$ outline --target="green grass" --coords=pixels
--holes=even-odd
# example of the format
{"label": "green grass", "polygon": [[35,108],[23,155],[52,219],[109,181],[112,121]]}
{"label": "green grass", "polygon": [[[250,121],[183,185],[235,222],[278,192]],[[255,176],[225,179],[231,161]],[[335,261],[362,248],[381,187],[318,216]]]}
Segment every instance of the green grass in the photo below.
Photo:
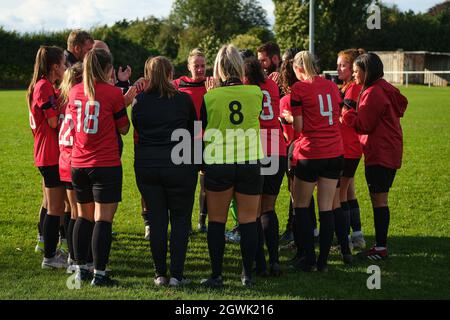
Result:
{"label": "green grass", "polygon": [[[98,289],[85,286],[80,290],[69,290],[66,286],[67,275],[62,271],[45,271],[40,268],[42,256],[34,252],[38,214],[41,198],[40,184],[41,177],[37,169],[33,167],[33,140],[29,125],[24,91],[0,91],[0,169],[0,299],[290,299],[450,299],[450,248],[448,208],[450,207],[449,177],[450,155],[450,88],[409,87],[401,89],[410,101],[403,123],[405,146],[403,168],[399,170],[390,195],[391,223],[389,238],[390,259],[381,263],[381,290],[368,290],[366,286],[368,262],[345,268],[337,254],[330,256],[330,272],[326,274],[315,273],[305,274],[285,268],[283,277],[258,280],[252,289],[243,289],[239,280],[241,266],[239,245],[227,244],[224,267],[225,289],[218,291],[203,290],[198,284],[200,279],[209,275],[210,269],[205,234],[196,234],[191,237],[185,271],[194,284],[182,289],[155,288],[152,281],[154,272],[148,243],[143,240],[143,225],[140,213],[140,197],[134,181],[132,135],[126,136],[123,160],[124,173],[123,200],[116,215],[113,228],[118,233],[112,247],[110,265],[121,287],[113,289]],[[373,216],[361,164],[357,172],[356,183],[362,215],[363,230],[370,245],[374,240]],[[285,182],[276,205],[282,230],[287,218],[288,194]],[[286,263],[292,252],[281,252],[281,260]],[[198,202],[196,197],[193,224],[197,221]]]}

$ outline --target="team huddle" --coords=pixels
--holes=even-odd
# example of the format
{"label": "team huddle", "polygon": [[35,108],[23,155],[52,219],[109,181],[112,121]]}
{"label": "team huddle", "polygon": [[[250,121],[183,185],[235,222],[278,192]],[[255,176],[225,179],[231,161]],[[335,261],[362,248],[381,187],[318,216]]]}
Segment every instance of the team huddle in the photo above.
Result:
{"label": "team huddle", "polygon": [[[165,56],[149,57],[144,67],[144,77],[130,85],[131,67],[114,69],[112,55],[106,43],[93,39],[86,31],[74,30],[69,36],[66,50],[51,46],[41,46],[37,53],[33,75],[27,94],[31,127],[34,138],[34,160],[43,178],[43,199],[40,214],[38,244],[35,249],[44,253],[42,268],[65,268],[81,282],[90,280],[92,286],[115,286],[117,282],[107,270],[112,240],[112,223],[122,196],[122,137],[131,129],[127,109],[130,105],[134,142],[134,167],[136,183],[141,195],[142,213],[145,225],[145,239],[149,240],[155,270],[154,285],[180,286],[191,283],[184,273],[196,188],[200,179],[198,232],[206,232],[212,273],[202,281],[202,285],[215,288],[223,286],[222,272],[226,239],[225,227],[231,205],[235,226],[231,234],[239,240],[242,258],[241,283],[250,287],[256,277],[277,277],[282,275],[279,256],[279,243],[290,241],[297,252],[289,262],[295,270],[327,272],[329,255],[335,233],[344,265],[354,263],[353,250],[361,250],[355,257],[377,261],[388,258],[387,243],[389,220],[388,194],[401,163],[403,142],[400,121],[407,107],[407,100],[398,90],[383,79],[383,65],[378,55],[358,49],[342,50],[337,57],[338,84],[320,76],[315,55],[290,47],[282,56],[277,44],[270,42],[262,45],[254,52],[225,44],[217,53],[211,78],[206,76],[206,58],[199,47],[190,52],[187,62],[190,75],[173,80],[173,66]],[[376,243],[366,251],[354,181],[354,176],[363,154],[365,173],[373,209]],[[285,232],[280,236],[276,203],[285,174],[290,194],[289,217]],[[181,131],[182,143],[174,138]],[[165,260],[170,252],[170,266]],[[317,199],[312,195],[317,187]]]}

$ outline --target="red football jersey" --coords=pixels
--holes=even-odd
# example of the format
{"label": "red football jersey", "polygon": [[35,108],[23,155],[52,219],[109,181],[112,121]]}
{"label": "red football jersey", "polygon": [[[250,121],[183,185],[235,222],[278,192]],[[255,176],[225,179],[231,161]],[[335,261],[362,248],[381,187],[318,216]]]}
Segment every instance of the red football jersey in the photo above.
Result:
{"label": "red football jersey", "polygon": [[61,122],[59,132],[59,148],[60,152],[59,161],[59,168],[60,180],[66,182],[71,182],[71,157],[74,140],[75,130],[74,131],[75,126],[69,109],[66,104],[61,107],[60,120]]}
{"label": "red football jersey", "polygon": [[95,101],[90,102],[88,98],[84,93],[83,82],[72,88],[69,95],[69,100],[68,107],[74,123],[75,129],[75,138],[72,153],[71,166],[77,168],[102,167],[121,166],[117,129],[125,126],[129,124],[124,98],[121,89],[106,83],[99,83],[95,84]]}
{"label": "red football jersey", "polygon": [[333,158],[343,155],[343,151],[342,139],[339,126],[340,108],[342,101],[339,90],[335,83],[320,77],[316,76],[312,82],[306,81],[296,82],[291,89],[291,105],[293,116],[303,116],[303,129],[300,136],[295,142],[295,147],[294,151],[297,159],[316,159]]}
{"label": "red football jersey", "polygon": [[47,79],[43,78],[36,83],[34,88],[29,116],[30,127],[31,127],[34,137],[34,162],[37,167],[58,165],[59,158],[58,137],[57,129],[54,129],[49,126],[47,119],[59,116],[56,93],[51,83]]}
{"label": "red football jersey", "polygon": [[[358,159],[362,157],[362,146],[360,140],[360,136],[354,128],[342,123],[342,118],[340,119],[341,125],[341,133],[343,141],[344,153],[344,158],[351,159]],[[348,108],[352,108],[356,110],[356,106],[360,92],[361,92],[362,86],[353,82],[345,87],[343,92],[341,90],[344,101],[344,103]]]}
{"label": "red football jersey", "polygon": [[[284,139],[281,125],[279,121],[280,111],[280,98],[278,85],[272,79],[266,79],[265,83],[259,85],[263,94],[263,107],[260,118],[261,139],[264,152],[266,156],[276,155],[285,156],[287,152],[285,139]],[[279,147],[272,151],[272,142],[275,146]]]}
{"label": "red football jersey", "polygon": [[[280,117],[282,117],[282,115],[285,110],[290,112],[291,113],[292,113],[292,109],[290,103],[291,96],[292,95],[288,94],[286,95],[280,99]],[[287,142],[288,146],[294,139],[294,132],[293,125],[291,124],[282,124],[283,130],[286,135],[288,141]]]}
{"label": "red football jersey", "polygon": [[185,76],[183,76],[173,81],[175,88],[180,91],[189,94],[194,104],[197,116],[197,119],[200,119],[200,112],[203,101],[203,97],[207,91],[205,85],[205,80],[197,82],[190,78]]}

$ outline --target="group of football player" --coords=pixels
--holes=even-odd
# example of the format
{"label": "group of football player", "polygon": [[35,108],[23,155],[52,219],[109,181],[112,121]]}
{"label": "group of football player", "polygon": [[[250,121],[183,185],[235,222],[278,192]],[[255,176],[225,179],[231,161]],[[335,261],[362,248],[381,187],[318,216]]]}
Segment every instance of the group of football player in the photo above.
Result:
{"label": "group of football player", "polygon": [[[114,69],[112,55],[106,43],[94,39],[85,31],[75,30],[70,33],[66,50],[53,46],[41,46],[37,52],[33,75],[27,93],[31,129],[34,137],[34,160],[43,178],[43,197],[38,226],[39,232],[36,250],[44,253],[42,268],[65,268],[81,282],[91,280],[92,286],[112,286],[118,283],[107,270],[112,240],[112,223],[122,196],[122,135],[126,135],[130,127],[129,112],[134,130],[134,167],[136,184],[141,194],[142,214],[145,224],[145,239],[149,240],[155,270],[154,285],[180,286],[191,282],[184,274],[196,187],[200,179],[198,232],[206,232],[212,273],[201,284],[210,287],[223,287],[222,270],[226,238],[225,226],[231,205],[236,227],[232,231],[240,243],[242,258],[241,282],[245,286],[252,286],[255,277],[276,277],[282,274],[279,255],[280,243],[287,243],[297,251],[289,263],[295,270],[326,272],[335,234],[343,263],[354,264],[353,249],[360,249],[357,257],[374,261],[386,259],[389,222],[388,194],[402,160],[402,133],[400,121],[407,107],[407,99],[383,78],[383,64],[376,54],[353,48],[341,51],[337,55],[337,78],[333,81],[320,75],[316,57],[307,51],[289,47],[282,56],[279,46],[272,42],[261,45],[256,52],[225,45],[217,52],[212,76],[207,77],[206,57],[200,48],[193,49],[187,58],[188,75],[173,80],[174,69],[170,61],[162,56],[147,58],[142,78],[130,85],[131,67]],[[366,251],[354,179],[358,165],[363,154],[366,179],[372,204],[376,239],[374,246]],[[276,202],[285,175],[290,195],[289,216],[285,232],[280,236]],[[173,136],[178,132],[186,132],[182,151]],[[165,262],[169,250],[170,266]],[[168,248],[168,226],[171,231]]]}

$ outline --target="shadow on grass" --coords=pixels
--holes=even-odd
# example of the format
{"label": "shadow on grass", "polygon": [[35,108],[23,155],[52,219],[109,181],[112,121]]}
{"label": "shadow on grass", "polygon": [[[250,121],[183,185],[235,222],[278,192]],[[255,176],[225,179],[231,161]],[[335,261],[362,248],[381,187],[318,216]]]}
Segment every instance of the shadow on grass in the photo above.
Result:
{"label": "shadow on grass", "polygon": [[[450,238],[440,237],[389,237],[389,259],[381,262],[361,261],[355,259],[354,265],[350,266],[343,265],[340,255],[335,252],[330,254],[328,273],[305,273],[291,268],[286,262],[295,252],[284,251],[280,253],[280,259],[282,263],[283,275],[278,278],[261,278],[255,277],[255,286],[249,289],[244,289],[240,284],[239,278],[241,267],[240,245],[226,243],[224,262],[224,278],[227,289],[222,294],[227,294],[228,290],[261,299],[291,298],[296,299],[425,299],[431,298],[435,299],[450,298],[450,279],[449,268]],[[149,246],[145,247],[148,242],[132,234],[121,234],[117,241],[122,243],[116,245],[121,251],[112,252],[113,265],[117,265],[115,274],[119,277],[131,277],[152,276],[154,271]],[[185,268],[185,273],[195,284],[181,290],[193,290],[198,293],[209,292],[198,285],[200,279],[208,276],[210,272],[209,257],[205,234],[193,234],[190,239]],[[368,290],[367,285],[367,279],[371,275],[366,268],[374,264],[378,265],[381,270],[381,290]],[[366,237],[368,245],[373,242],[373,237]]]}

